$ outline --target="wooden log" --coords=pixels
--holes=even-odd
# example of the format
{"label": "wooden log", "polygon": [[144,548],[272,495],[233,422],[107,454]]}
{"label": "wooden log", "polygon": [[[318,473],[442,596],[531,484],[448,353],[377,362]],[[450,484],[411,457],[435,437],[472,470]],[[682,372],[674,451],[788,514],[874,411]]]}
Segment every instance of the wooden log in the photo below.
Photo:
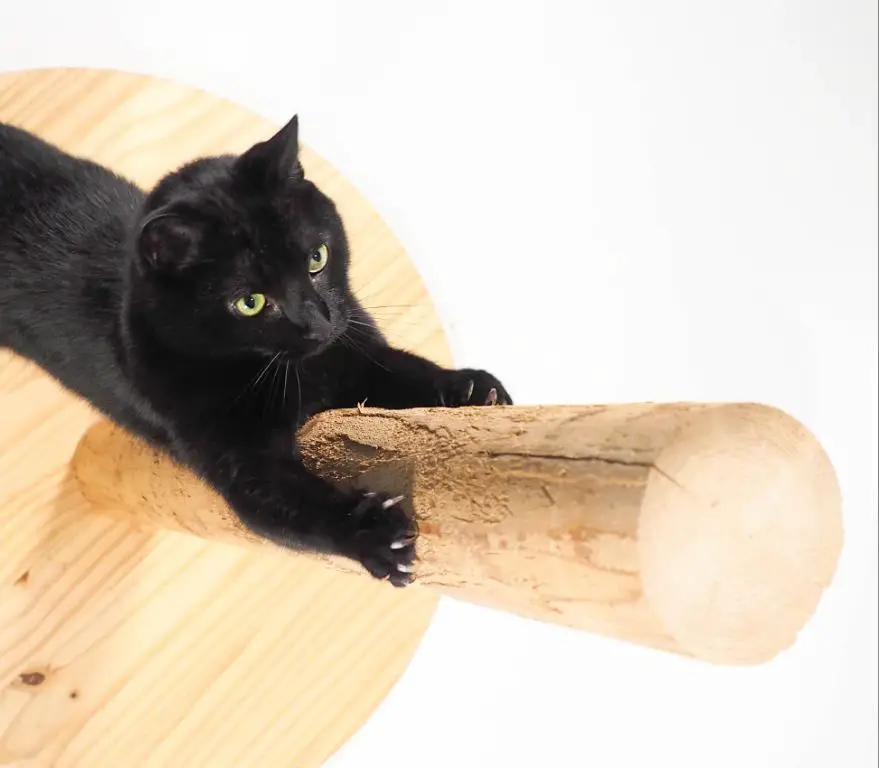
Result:
{"label": "wooden log", "polygon": [[[790,646],[813,613],[836,568],[843,538],[840,494],[832,464],[813,435],[786,413],[760,404],[683,404],[590,406],[529,406],[391,411],[367,408],[321,413],[300,430],[304,459],[317,473],[334,482],[404,494],[420,523],[416,588],[428,587],[471,602],[721,664],[762,664]],[[246,531],[218,495],[188,472],[108,423],[99,423],[83,437],[73,462],[83,492],[97,510],[126,515],[136,522],[248,546],[271,547]],[[359,567],[337,559],[331,565],[351,570]]]}

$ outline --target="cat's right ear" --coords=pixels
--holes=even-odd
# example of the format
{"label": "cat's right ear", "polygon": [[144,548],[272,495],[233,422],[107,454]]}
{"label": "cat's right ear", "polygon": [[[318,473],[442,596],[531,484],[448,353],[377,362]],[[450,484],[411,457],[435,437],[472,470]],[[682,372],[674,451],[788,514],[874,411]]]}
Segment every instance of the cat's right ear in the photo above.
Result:
{"label": "cat's right ear", "polygon": [[146,270],[154,272],[179,272],[197,260],[202,237],[201,229],[197,224],[178,212],[161,210],[148,216],[142,224],[137,235],[136,248],[140,263]]}

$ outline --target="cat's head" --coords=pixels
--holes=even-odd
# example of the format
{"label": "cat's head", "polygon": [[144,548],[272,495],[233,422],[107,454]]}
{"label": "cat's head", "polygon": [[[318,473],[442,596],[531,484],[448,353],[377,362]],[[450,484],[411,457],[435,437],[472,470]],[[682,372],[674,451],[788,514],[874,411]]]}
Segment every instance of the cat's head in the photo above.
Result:
{"label": "cat's head", "polygon": [[163,343],[197,356],[224,357],[251,353],[270,355],[279,352],[296,359],[322,350],[345,332],[353,304],[348,281],[348,246],[343,225],[333,202],[305,177],[299,160],[298,123],[296,116],[271,138],[254,146],[240,156],[220,156],[193,161],[165,177],[148,196],[136,235],[132,282],[133,304]]}

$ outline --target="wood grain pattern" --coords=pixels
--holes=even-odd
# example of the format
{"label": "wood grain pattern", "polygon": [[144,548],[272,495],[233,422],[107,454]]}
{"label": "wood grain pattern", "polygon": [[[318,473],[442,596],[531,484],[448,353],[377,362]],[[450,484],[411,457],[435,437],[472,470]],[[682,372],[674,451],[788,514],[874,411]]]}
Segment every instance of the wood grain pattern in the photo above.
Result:
{"label": "wood grain pattern", "polygon": [[[790,646],[813,613],[836,568],[843,540],[840,493],[833,467],[817,439],[788,413],[764,405],[744,403],[635,404],[404,409],[393,411],[364,407],[319,413],[300,430],[302,458],[321,476],[340,485],[358,484],[403,497],[420,522],[415,590],[424,588],[533,619],[564,625],[717,663],[739,665],[765,663]],[[220,496],[187,471],[110,424],[98,424],[86,433],[71,462],[84,494],[95,507],[151,527],[188,531],[198,537],[275,551],[243,529]],[[363,572],[347,560],[324,558],[330,566]]]}
{"label": "wood grain pattern", "polygon": [[[127,523],[91,515],[70,474],[69,461],[80,438],[96,416],[33,365],[0,350],[0,765],[24,767],[235,766],[319,766],[363,723],[405,669],[434,613],[437,597],[424,591],[401,591],[297,559],[251,552],[174,533],[137,531]],[[0,120],[24,127],[72,152],[102,162],[147,187],[172,167],[204,153],[240,150],[268,136],[276,126],[228,102],[178,84],[117,72],[74,70],[43,70],[0,76]],[[349,229],[353,254],[353,284],[367,304],[405,306],[379,318],[391,340],[446,364],[451,358],[440,324],[417,273],[380,217],[332,167],[306,149],[302,158],[308,174],[337,201]]]}

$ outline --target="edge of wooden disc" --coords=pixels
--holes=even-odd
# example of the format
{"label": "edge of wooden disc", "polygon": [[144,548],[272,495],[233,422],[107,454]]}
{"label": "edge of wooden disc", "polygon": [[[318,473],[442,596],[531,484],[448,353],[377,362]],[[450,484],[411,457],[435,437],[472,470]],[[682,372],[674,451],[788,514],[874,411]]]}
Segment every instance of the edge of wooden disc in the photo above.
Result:
{"label": "edge of wooden disc", "polygon": [[[280,555],[258,554],[173,533],[135,530],[128,524],[91,515],[70,474],[68,463],[81,434],[96,420],[93,412],[33,365],[0,349],[0,663],[0,763],[96,766],[141,764],[235,766],[242,764],[320,766],[361,726],[404,672],[435,612],[438,597],[417,587],[404,590]],[[0,120],[28,129],[72,153],[98,161],[147,188],[173,167],[202,154],[240,151],[277,130],[274,124],[229,101],[172,81],[114,70],[48,69],[0,74]],[[447,365],[452,359],[442,327],[419,275],[379,215],[337,171],[306,147],[302,159],[308,176],[335,200],[345,221],[352,247],[352,283],[367,305],[407,305],[408,309],[376,317],[392,341]]]}

